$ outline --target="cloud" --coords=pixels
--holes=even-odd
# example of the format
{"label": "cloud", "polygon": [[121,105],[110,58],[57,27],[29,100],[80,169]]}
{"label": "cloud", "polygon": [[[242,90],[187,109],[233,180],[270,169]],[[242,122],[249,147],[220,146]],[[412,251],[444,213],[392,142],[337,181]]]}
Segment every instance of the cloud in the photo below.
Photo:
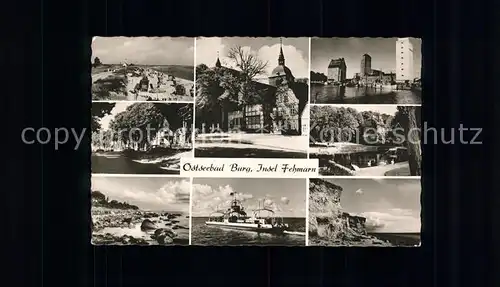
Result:
{"label": "cloud", "polygon": [[281,202],[285,204],[286,205],[288,205],[290,201],[287,197],[282,197],[281,200]]}
{"label": "cloud", "polygon": [[357,194],[361,194],[359,195],[363,194],[363,190],[362,189],[358,189],[354,192]]}
{"label": "cloud", "polygon": [[192,66],[194,62],[194,39],[181,37],[177,38],[165,37],[94,37],[92,43],[92,59],[98,56],[103,63],[115,64],[119,64],[125,61],[137,64],[160,65],[188,65]]}
{"label": "cloud", "polygon": [[392,232],[396,233],[401,232],[419,232],[421,224],[420,221],[420,216],[415,214],[412,210],[394,208],[388,210],[384,212],[364,212],[358,215],[366,218],[366,222],[365,224],[367,231],[376,232]]}
{"label": "cloud", "polygon": [[[196,61],[197,65],[203,63],[210,67],[214,67],[217,57],[217,53],[219,52],[219,58],[222,64],[227,67],[236,68],[236,66],[234,62],[226,56],[228,51],[237,45],[226,45],[222,38],[198,38],[196,42]],[[291,45],[286,45],[286,41],[283,45],[283,52],[285,59],[285,65],[291,70],[293,75],[297,78],[309,78],[309,68],[308,51],[302,51],[297,49]],[[244,51],[249,52],[257,56],[263,61],[268,63],[266,70],[266,75],[262,75],[261,77],[266,77],[270,75],[272,71],[278,64],[278,59],[280,48],[280,44],[275,44],[271,46],[265,45],[256,50],[253,50],[248,46],[241,47]]]}
{"label": "cloud", "polygon": [[147,191],[139,188],[135,189],[129,188],[130,189],[115,188],[111,187],[104,190],[105,195],[112,199],[136,205],[143,209],[158,210],[165,210],[171,208],[181,211],[187,211],[189,208],[190,186],[190,181],[186,180],[179,181],[170,181],[155,191]]}
{"label": "cloud", "polygon": [[[229,185],[221,186],[214,188],[208,185],[202,184],[193,184],[193,215],[198,216],[206,216],[215,211],[223,208],[230,203],[233,197],[231,194],[235,193],[234,189]],[[253,198],[253,195],[249,194],[240,193],[236,193],[236,198],[243,202]]]}

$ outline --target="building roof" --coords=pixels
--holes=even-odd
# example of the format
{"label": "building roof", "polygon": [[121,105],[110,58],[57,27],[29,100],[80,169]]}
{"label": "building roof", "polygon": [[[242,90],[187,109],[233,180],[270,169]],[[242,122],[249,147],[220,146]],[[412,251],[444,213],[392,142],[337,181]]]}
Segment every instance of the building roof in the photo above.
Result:
{"label": "building roof", "polygon": [[332,59],[329,64],[328,67],[329,68],[334,68],[338,67],[342,65],[345,65],[345,61],[344,58],[340,58],[338,59]]}
{"label": "building roof", "polygon": [[273,69],[273,70],[270,76],[271,77],[275,77],[287,75],[285,76],[289,77],[293,77],[293,76],[290,69],[287,67],[283,65],[280,65]]}

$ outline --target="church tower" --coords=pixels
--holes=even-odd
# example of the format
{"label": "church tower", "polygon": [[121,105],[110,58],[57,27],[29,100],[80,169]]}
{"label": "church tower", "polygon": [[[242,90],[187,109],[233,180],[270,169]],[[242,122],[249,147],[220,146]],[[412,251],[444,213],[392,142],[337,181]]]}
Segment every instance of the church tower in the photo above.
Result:
{"label": "church tower", "polygon": [[285,60],[282,48],[282,41],[280,38],[280,53],[278,59],[278,65],[283,66],[285,66]]}
{"label": "church tower", "polygon": [[217,58],[216,62],[215,67],[220,68],[221,67],[221,63],[219,59],[219,52],[217,52]]}
{"label": "church tower", "polygon": [[279,86],[283,84],[289,84],[293,82],[294,78],[290,70],[285,64],[285,59],[282,47],[282,41],[280,37],[280,50],[278,58],[278,67],[274,68],[270,76],[269,77],[269,84],[273,86]]}

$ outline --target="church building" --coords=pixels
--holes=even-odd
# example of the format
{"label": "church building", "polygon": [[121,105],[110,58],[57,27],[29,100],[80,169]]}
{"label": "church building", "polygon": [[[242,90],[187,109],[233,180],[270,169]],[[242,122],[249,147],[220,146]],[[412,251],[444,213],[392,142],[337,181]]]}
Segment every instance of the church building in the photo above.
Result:
{"label": "church building", "polygon": [[[252,100],[242,107],[233,107],[228,113],[227,118],[228,126],[221,129],[238,130],[248,132],[271,133],[275,133],[295,135],[300,135],[307,131],[303,123],[309,115],[305,115],[305,108],[308,101],[308,84],[303,82],[296,81],[291,71],[285,64],[285,57],[281,46],[278,58],[278,64],[272,71],[268,78],[268,84],[256,81],[252,81],[261,95]],[[214,68],[222,69],[235,75],[240,75],[239,71],[222,66],[218,57]]]}

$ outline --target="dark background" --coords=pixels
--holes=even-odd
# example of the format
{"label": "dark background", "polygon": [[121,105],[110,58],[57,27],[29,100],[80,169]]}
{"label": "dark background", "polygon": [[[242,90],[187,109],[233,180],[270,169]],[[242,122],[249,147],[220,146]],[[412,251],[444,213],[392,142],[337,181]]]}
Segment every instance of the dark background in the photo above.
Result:
{"label": "dark background", "polygon": [[[493,272],[493,221],[496,203],[492,196],[499,186],[495,180],[497,155],[492,145],[496,135],[491,132],[496,120],[494,63],[499,61],[493,36],[500,25],[492,25],[495,7],[475,1],[373,1],[369,3],[325,1],[198,1],[76,1],[34,3],[15,2],[3,11],[0,24],[5,30],[2,41],[2,69],[7,72],[2,103],[8,134],[4,138],[8,144],[4,151],[9,161],[4,165],[7,225],[3,236],[9,240],[6,276],[2,279],[16,286],[40,285],[55,286],[216,286],[223,284],[258,286],[489,286],[498,274]],[[77,152],[70,143],[55,151],[52,145],[23,145],[19,137],[23,127],[45,127],[90,128],[90,36],[121,36],[259,36],[384,37],[409,36],[423,38],[423,118],[429,126],[451,128],[463,123],[467,127],[483,127],[482,145],[424,145],[422,212],[422,248],[276,248],[261,247],[245,248],[173,247],[94,247],[90,245],[89,213],[90,209],[90,146],[88,137]]]}

